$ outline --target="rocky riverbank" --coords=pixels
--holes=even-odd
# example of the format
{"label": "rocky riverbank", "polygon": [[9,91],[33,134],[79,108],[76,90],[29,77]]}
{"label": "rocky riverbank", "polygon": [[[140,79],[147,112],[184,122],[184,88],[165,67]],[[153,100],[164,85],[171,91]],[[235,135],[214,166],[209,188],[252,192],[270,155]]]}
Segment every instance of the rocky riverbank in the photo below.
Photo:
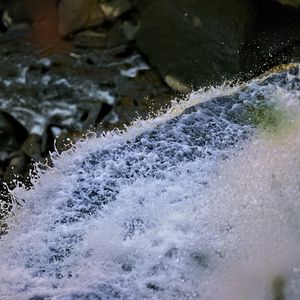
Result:
{"label": "rocky riverbank", "polygon": [[2,58],[0,62],[0,102],[1,114],[0,175],[4,181],[9,182],[16,176],[26,176],[29,163],[43,161],[49,152],[54,150],[54,139],[58,139],[56,143],[57,150],[61,151],[66,148],[69,140],[81,138],[89,130],[108,130],[128,124],[138,116],[147,116],[151,110],[157,110],[166,105],[172,92],[164,83],[156,72],[152,70],[130,42],[115,35],[114,28],[103,29],[78,33],[72,40],[64,41],[56,37],[40,35],[33,38],[31,27],[25,23],[12,25],[6,33],[0,34],[0,54]]}
{"label": "rocky riverbank", "polygon": [[126,125],[138,116],[145,117],[151,112],[159,110],[167,105],[171,97],[205,86],[220,84],[225,80],[246,80],[262,73],[273,66],[286,62],[298,62],[300,58],[300,26],[299,1],[265,1],[233,0],[227,1],[161,0],[84,0],[48,0],[38,4],[31,0],[1,1],[0,2],[1,23],[0,44],[0,176],[2,181],[10,182],[17,176],[25,178],[31,162],[44,162],[49,152],[56,148],[61,151],[68,147],[69,140],[81,138],[89,129],[101,132]]}

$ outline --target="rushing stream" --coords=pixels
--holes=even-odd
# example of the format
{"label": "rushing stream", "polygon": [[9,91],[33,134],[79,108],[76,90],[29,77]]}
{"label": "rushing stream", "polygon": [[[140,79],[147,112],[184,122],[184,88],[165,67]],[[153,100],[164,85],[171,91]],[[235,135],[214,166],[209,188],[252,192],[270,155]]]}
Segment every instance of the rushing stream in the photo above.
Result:
{"label": "rushing stream", "polygon": [[300,80],[298,66],[286,71],[282,71],[241,86],[216,88],[191,94],[188,99],[173,103],[170,109],[153,119],[137,121],[124,132],[115,132],[99,137],[93,135],[61,155],[53,154],[54,168],[39,171],[40,175],[31,191],[19,188],[12,192],[20,205],[15,204],[12,216],[7,219],[9,230],[0,240],[0,299],[53,299],[57,300],[110,299],[208,299],[217,300],[280,299],[299,299],[300,293],[300,201]]}

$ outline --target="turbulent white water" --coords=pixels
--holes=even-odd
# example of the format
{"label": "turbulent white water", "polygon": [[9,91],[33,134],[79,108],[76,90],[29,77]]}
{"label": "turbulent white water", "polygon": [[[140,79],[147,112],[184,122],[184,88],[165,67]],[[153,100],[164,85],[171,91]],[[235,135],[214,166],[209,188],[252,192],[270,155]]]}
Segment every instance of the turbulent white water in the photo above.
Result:
{"label": "turbulent white water", "polygon": [[[223,300],[274,299],[282,292],[290,299],[300,298],[300,201],[300,94],[299,75],[294,71],[293,75],[285,72],[235,88],[220,88],[192,94],[189,99],[173,106],[168,112],[154,119],[137,122],[123,134],[114,133],[101,137],[93,137],[77,144],[75,148],[54,158],[54,168],[42,173],[32,189],[27,191],[20,188],[13,193],[23,204],[14,208],[14,215],[8,220],[9,232],[0,239],[0,299],[194,299],[219,299]],[[276,125],[253,127],[255,113],[260,106],[267,107],[276,117]]]}

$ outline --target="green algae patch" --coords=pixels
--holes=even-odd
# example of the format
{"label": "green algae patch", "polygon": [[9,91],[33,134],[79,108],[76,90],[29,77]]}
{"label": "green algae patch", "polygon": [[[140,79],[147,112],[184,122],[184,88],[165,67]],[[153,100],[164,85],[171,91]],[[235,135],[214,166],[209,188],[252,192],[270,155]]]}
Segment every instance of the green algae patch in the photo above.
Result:
{"label": "green algae patch", "polygon": [[272,286],[272,299],[275,300],[284,300],[286,299],[284,291],[286,286],[286,279],[281,275],[277,275],[272,281],[271,288]]}
{"label": "green algae patch", "polygon": [[282,125],[288,122],[287,113],[282,110],[281,110],[276,107],[268,107],[264,105],[260,105],[259,107],[252,107],[248,109],[248,112],[250,116],[250,118],[254,125],[255,125],[259,128],[264,131],[272,131],[270,132],[278,131]]}
{"label": "green algae patch", "polygon": [[247,110],[248,119],[252,121],[250,122],[257,127],[260,134],[266,137],[278,138],[290,131],[290,130],[294,123],[294,119],[289,111],[285,109],[274,106],[269,106],[262,104],[255,107],[249,107]]}

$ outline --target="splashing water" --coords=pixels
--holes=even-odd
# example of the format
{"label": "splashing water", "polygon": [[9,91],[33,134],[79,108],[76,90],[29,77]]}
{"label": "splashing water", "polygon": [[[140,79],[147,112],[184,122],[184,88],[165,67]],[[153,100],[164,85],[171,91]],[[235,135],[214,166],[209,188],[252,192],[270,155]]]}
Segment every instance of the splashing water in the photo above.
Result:
{"label": "splashing water", "polygon": [[284,299],[284,293],[290,299],[298,299],[300,294],[300,258],[299,254],[300,234],[300,156],[300,81],[297,67],[233,88],[222,87],[192,94],[189,99],[173,105],[169,111],[154,119],[138,121],[122,133],[110,133],[102,137],[91,137],[60,156],[54,155],[54,167],[46,171],[40,171],[40,177],[31,190],[17,189],[12,193],[23,204],[14,208],[14,213],[7,221],[10,231],[0,239],[0,299],[223,299]]}

